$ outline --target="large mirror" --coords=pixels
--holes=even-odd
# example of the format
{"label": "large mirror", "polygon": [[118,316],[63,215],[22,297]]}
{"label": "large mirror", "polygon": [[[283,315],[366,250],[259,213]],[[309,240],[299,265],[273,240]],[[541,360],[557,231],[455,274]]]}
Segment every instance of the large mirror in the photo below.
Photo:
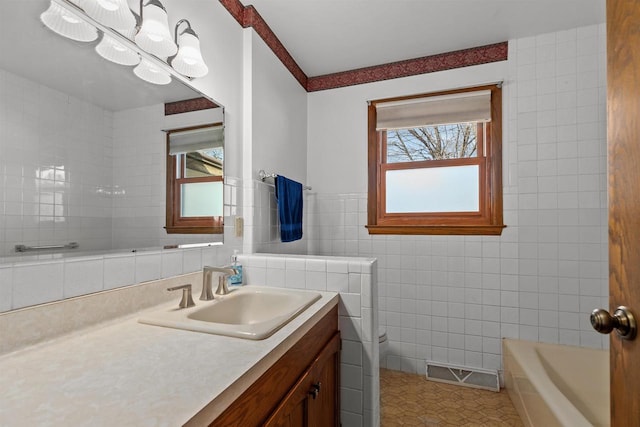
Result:
{"label": "large mirror", "polygon": [[[198,243],[222,242],[222,232],[195,234],[166,233],[166,193],[167,131],[209,124],[223,125],[223,108],[209,97],[176,79],[166,85],[155,85],[139,79],[132,71],[133,67],[123,66],[104,60],[94,50],[100,39],[87,43],[73,41],[55,34],[42,24],[39,17],[49,6],[49,0],[0,0],[0,263],[16,263],[16,255],[28,260],[46,253],[62,253],[66,257],[106,251],[130,251]],[[186,108],[194,111],[165,114],[165,104],[185,106],[201,103],[203,97],[216,104],[219,108]],[[222,206],[223,191],[215,193]],[[223,150],[223,141],[218,141],[217,150]]]}

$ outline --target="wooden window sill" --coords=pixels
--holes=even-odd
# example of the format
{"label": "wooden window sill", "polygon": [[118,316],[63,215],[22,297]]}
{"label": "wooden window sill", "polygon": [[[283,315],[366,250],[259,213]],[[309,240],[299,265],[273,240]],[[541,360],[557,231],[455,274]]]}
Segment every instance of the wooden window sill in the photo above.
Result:
{"label": "wooden window sill", "polygon": [[168,234],[223,234],[224,232],[223,227],[210,227],[188,226],[168,226],[164,228]]}
{"label": "wooden window sill", "polygon": [[369,234],[407,235],[501,235],[505,225],[366,225]]}

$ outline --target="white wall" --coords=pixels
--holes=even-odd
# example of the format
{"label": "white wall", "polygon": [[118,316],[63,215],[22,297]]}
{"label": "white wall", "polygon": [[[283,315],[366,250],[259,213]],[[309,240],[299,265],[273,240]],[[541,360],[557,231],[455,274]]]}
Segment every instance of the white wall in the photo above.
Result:
{"label": "white wall", "polygon": [[[245,101],[251,106],[246,121],[251,124],[251,135],[245,146],[244,172],[245,186],[245,205],[247,232],[245,243],[245,252],[306,253],[306,240],[288,243],[280,243],[273,180],[269,179],[266,183],[259,182],[258,170],[264,170],[268,173],[275,173],[304,183],[307,175],[307,93],[259,36],[252,30],[245,30],[245,55],[250,63],[244,71],[251,73],[245,76],[246,86]],[[248,213],[253,211],[253,217]]]}
{"label": "white wall", "polygon": [[253,114],[252,121],[253,143],[252,156],[254,169],[274,172],[302,182],[306,179],[307,140],[307,93],[258,35],[252,30],[252,78]]}
{"label": "white wall", "polygon": [[[381,324],[387,327],[391,355],[381,364],[394,369],[423,373],[425,359],[495,369],[501,368],[501,336],[604,348],[609,340],[592,331],[587,317],[593,308],[607,305],[607,258],[605,70],[605,27],[600,25],[509,41],[509,61],[308,94],[308,183],[318,190],[307,225],[310,254],[370,256],[378,257]],[[507,226],[501,237],[427,236],[369,236],[366,231],[367,141],[366,100],[494,82],[503,79],[503,136],[504,214]]]}

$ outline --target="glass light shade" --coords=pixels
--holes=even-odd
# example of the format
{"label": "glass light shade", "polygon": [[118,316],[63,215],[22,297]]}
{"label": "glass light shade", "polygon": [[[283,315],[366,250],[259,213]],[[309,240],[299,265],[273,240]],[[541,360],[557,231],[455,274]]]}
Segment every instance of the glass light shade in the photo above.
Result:
{"label": "glass light shade", "polygon": [[142,49],[160,58],[165,58],[175,55],[177,51],[177,47],[173,40],[168,24],[168,18],[165,10],[154,2],[144,6],[142,26],[135,37],[136,44]]}
{"label": "glass light shade", "polygon": [[148,60],[142,59],[139,65],[134,68],[134,74],[140,78],[150,83],[161,85],[169,84],[171,80],[169,73],[161,69],[150,62]]}
{"label": "glass light shade", "polygon": [[127,0],[80,0],[80,7],[91,17],[102,24],[117,30],[128,31],[136,26],[136,20],[128,5]]}
{"label": "glass light shade", "polygon": [[179,36],[178,43],[178,54],[172,59],[171,64],[174,69],[185,76],[194,77],[203,77],[208,73],[208,69],[201,55],[199,39],[194,35],[188,32],[185,32]]}
{"label": "glass light shade", "polygon": [[120,34],[132,41],[134,41],[136,33],[137,33],[137,28],[135,27],[128,30],[118,31]]}
{"label": "glass light shade", "polygon": [[51,2],[49,8],[44,12],[40,16],[41,21],[51,30],[58,34],[73,40],[84,42],[95,41],[98,37],[98,32],[96,28],[82,20],[80,17],[56,3]]}
{"label": "glass light shade", "polygon": [[104,33],[102,39],[95,49],[98,54],[104,58],[110,61],[118,64],[130,66],[137,65],[140,61],[140,56],[132,50],[119,42],[114,38]]}

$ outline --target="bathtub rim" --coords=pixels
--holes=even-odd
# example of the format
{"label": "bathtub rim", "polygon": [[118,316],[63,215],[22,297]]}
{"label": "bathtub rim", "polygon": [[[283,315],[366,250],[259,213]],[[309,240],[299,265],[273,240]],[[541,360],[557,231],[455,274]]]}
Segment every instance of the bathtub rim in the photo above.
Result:
{"label": "bathtub rim", "polygon": [[[553,347],[560,346],[581,349],[597,350],[596,349],[586,348],[561,344],[553,344],[506,338],[502,338],[503,352],[503,360],[506,376],[506,356],[509,352],[520,367],[525,373],[528,379],[536,390],[545,403],[551,410],[556,418],[564,425],[568,426],[583,427],[593,427],[593,425],[556,386],[548,375],[539,375],[540,372],[547,373],[536,352],[536,347]],[[541,393],[540,390],[548,390],[549,392]]]}

